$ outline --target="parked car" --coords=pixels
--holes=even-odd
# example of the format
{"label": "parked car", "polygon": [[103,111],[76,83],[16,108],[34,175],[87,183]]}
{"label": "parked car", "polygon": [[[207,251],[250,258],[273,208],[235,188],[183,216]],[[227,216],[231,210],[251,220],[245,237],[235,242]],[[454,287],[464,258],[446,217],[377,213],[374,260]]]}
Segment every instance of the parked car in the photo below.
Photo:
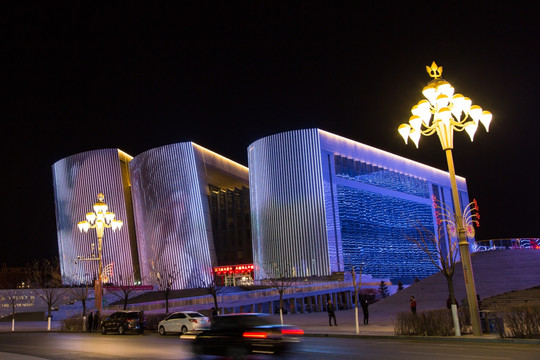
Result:
{"label": "parked car", "polygon": [[136,332],[142,334],[146,325],[146,319],[144,315],[143,311],[119,311],[112,314],[100,323],[101,334],[105,334],[108,332],[117,332],[121,335],[125,334],[128,332]]}
{"label": "parked car", "polygon": [[302,329],[292,325],[282,325],[273,323],[271,314],[249,313],[244,314],[234,314],[219,316],[209,330],[205,330],[196,336],[192,344],[192,350],[197,355],[212,355],[232,357],[233,358],[247,356],[254,353],[273,354],[279,354],[290,349],[294,344],[299,342],[304,333]]}
{"label": "parked car", "polygon": [[211,323],[209,318],[197,312],[189,311],[191,312],[177,312],[173,313],[167,317],[163,320],[159,322],[158,326],[158,330],[161,335],[165,335],[168,333],[180,333],[184,334],[190,331],[208,329]]}

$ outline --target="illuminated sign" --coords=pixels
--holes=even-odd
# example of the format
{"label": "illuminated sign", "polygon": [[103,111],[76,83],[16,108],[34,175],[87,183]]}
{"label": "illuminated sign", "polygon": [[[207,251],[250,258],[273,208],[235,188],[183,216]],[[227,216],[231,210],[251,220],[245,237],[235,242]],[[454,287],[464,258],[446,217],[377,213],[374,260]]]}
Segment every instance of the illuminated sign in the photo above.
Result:
{"label": "illuminated sign", "polygon": [[213,271],[217,274],[224,274],[243,273],[252,272],[254,269],[254,264],[246,264],[242,265],[234,265],[215,267]]}

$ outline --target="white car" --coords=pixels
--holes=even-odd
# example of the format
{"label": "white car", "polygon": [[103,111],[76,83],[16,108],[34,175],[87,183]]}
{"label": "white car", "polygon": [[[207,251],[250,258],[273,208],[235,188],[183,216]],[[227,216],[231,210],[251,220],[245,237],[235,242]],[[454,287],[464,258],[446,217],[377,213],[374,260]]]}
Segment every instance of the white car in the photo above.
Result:
{"label": "white car", "polygon": [[173,313],[167,317],[163,320],[159,322],[158,326],[158,330],[161,335],[165,335],[170,332],[175,333],[179,333],[184,334],[189,331],[198,330],[202,330],[210,328],[211,323],[209,318],[197,312],[188,311],[190,312],[177,312]]}

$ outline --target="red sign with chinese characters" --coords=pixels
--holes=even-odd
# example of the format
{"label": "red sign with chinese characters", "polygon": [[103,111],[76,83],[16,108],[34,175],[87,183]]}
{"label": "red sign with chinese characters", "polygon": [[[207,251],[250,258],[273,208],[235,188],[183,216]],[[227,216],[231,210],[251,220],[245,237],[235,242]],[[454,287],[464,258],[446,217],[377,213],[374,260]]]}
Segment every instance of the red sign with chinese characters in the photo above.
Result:
{"label": "red sign with chinese characters", "polygon": [[254,265],[252,264],[244,264],[242,265],[235,265],[225,266],[215,267],[214,269],[215,273],[220,274],[244,273],[248,272],[252,272],[254,269]]}

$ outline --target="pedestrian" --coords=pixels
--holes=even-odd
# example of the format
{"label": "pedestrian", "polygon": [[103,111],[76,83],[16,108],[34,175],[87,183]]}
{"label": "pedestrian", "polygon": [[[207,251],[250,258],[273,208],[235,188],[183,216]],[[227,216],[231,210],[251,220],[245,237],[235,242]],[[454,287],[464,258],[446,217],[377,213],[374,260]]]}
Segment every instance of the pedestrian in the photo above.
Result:
{"label": "pedestrian", "polygon": [[410,301],[410,307],[413,314],[416,315],[417,303],[414,296],[411,296]]}
{"label": "pedestrian", "polygon": [[331,320],[333,319],[334,321],[334,326],[337,326],[337,323],[335,313],[335,307],[332,302],[331,300],[328,300],[327,306],[327,310],[329,318],[329,326],[332,326]]}
{"label": "pedestrian", "polygon": [[89,317],[88,315],[87,331],[88,331],[92,332],[93,328],[93,312],[90,312]]}
{"label": "pedestrian", "polygon": [[98,311],[97,310],[94,316],[93,323],[94,327],[93,325],[94,330],[99,330],[100,324],[100,312]]}
{"label": "pedestrian", "polygon": [[364,299],[361,304],[363,312],[364,318],[364,325],[368,325],[369,319],[369,313],[368,306],[369,304],[367,299]]}

